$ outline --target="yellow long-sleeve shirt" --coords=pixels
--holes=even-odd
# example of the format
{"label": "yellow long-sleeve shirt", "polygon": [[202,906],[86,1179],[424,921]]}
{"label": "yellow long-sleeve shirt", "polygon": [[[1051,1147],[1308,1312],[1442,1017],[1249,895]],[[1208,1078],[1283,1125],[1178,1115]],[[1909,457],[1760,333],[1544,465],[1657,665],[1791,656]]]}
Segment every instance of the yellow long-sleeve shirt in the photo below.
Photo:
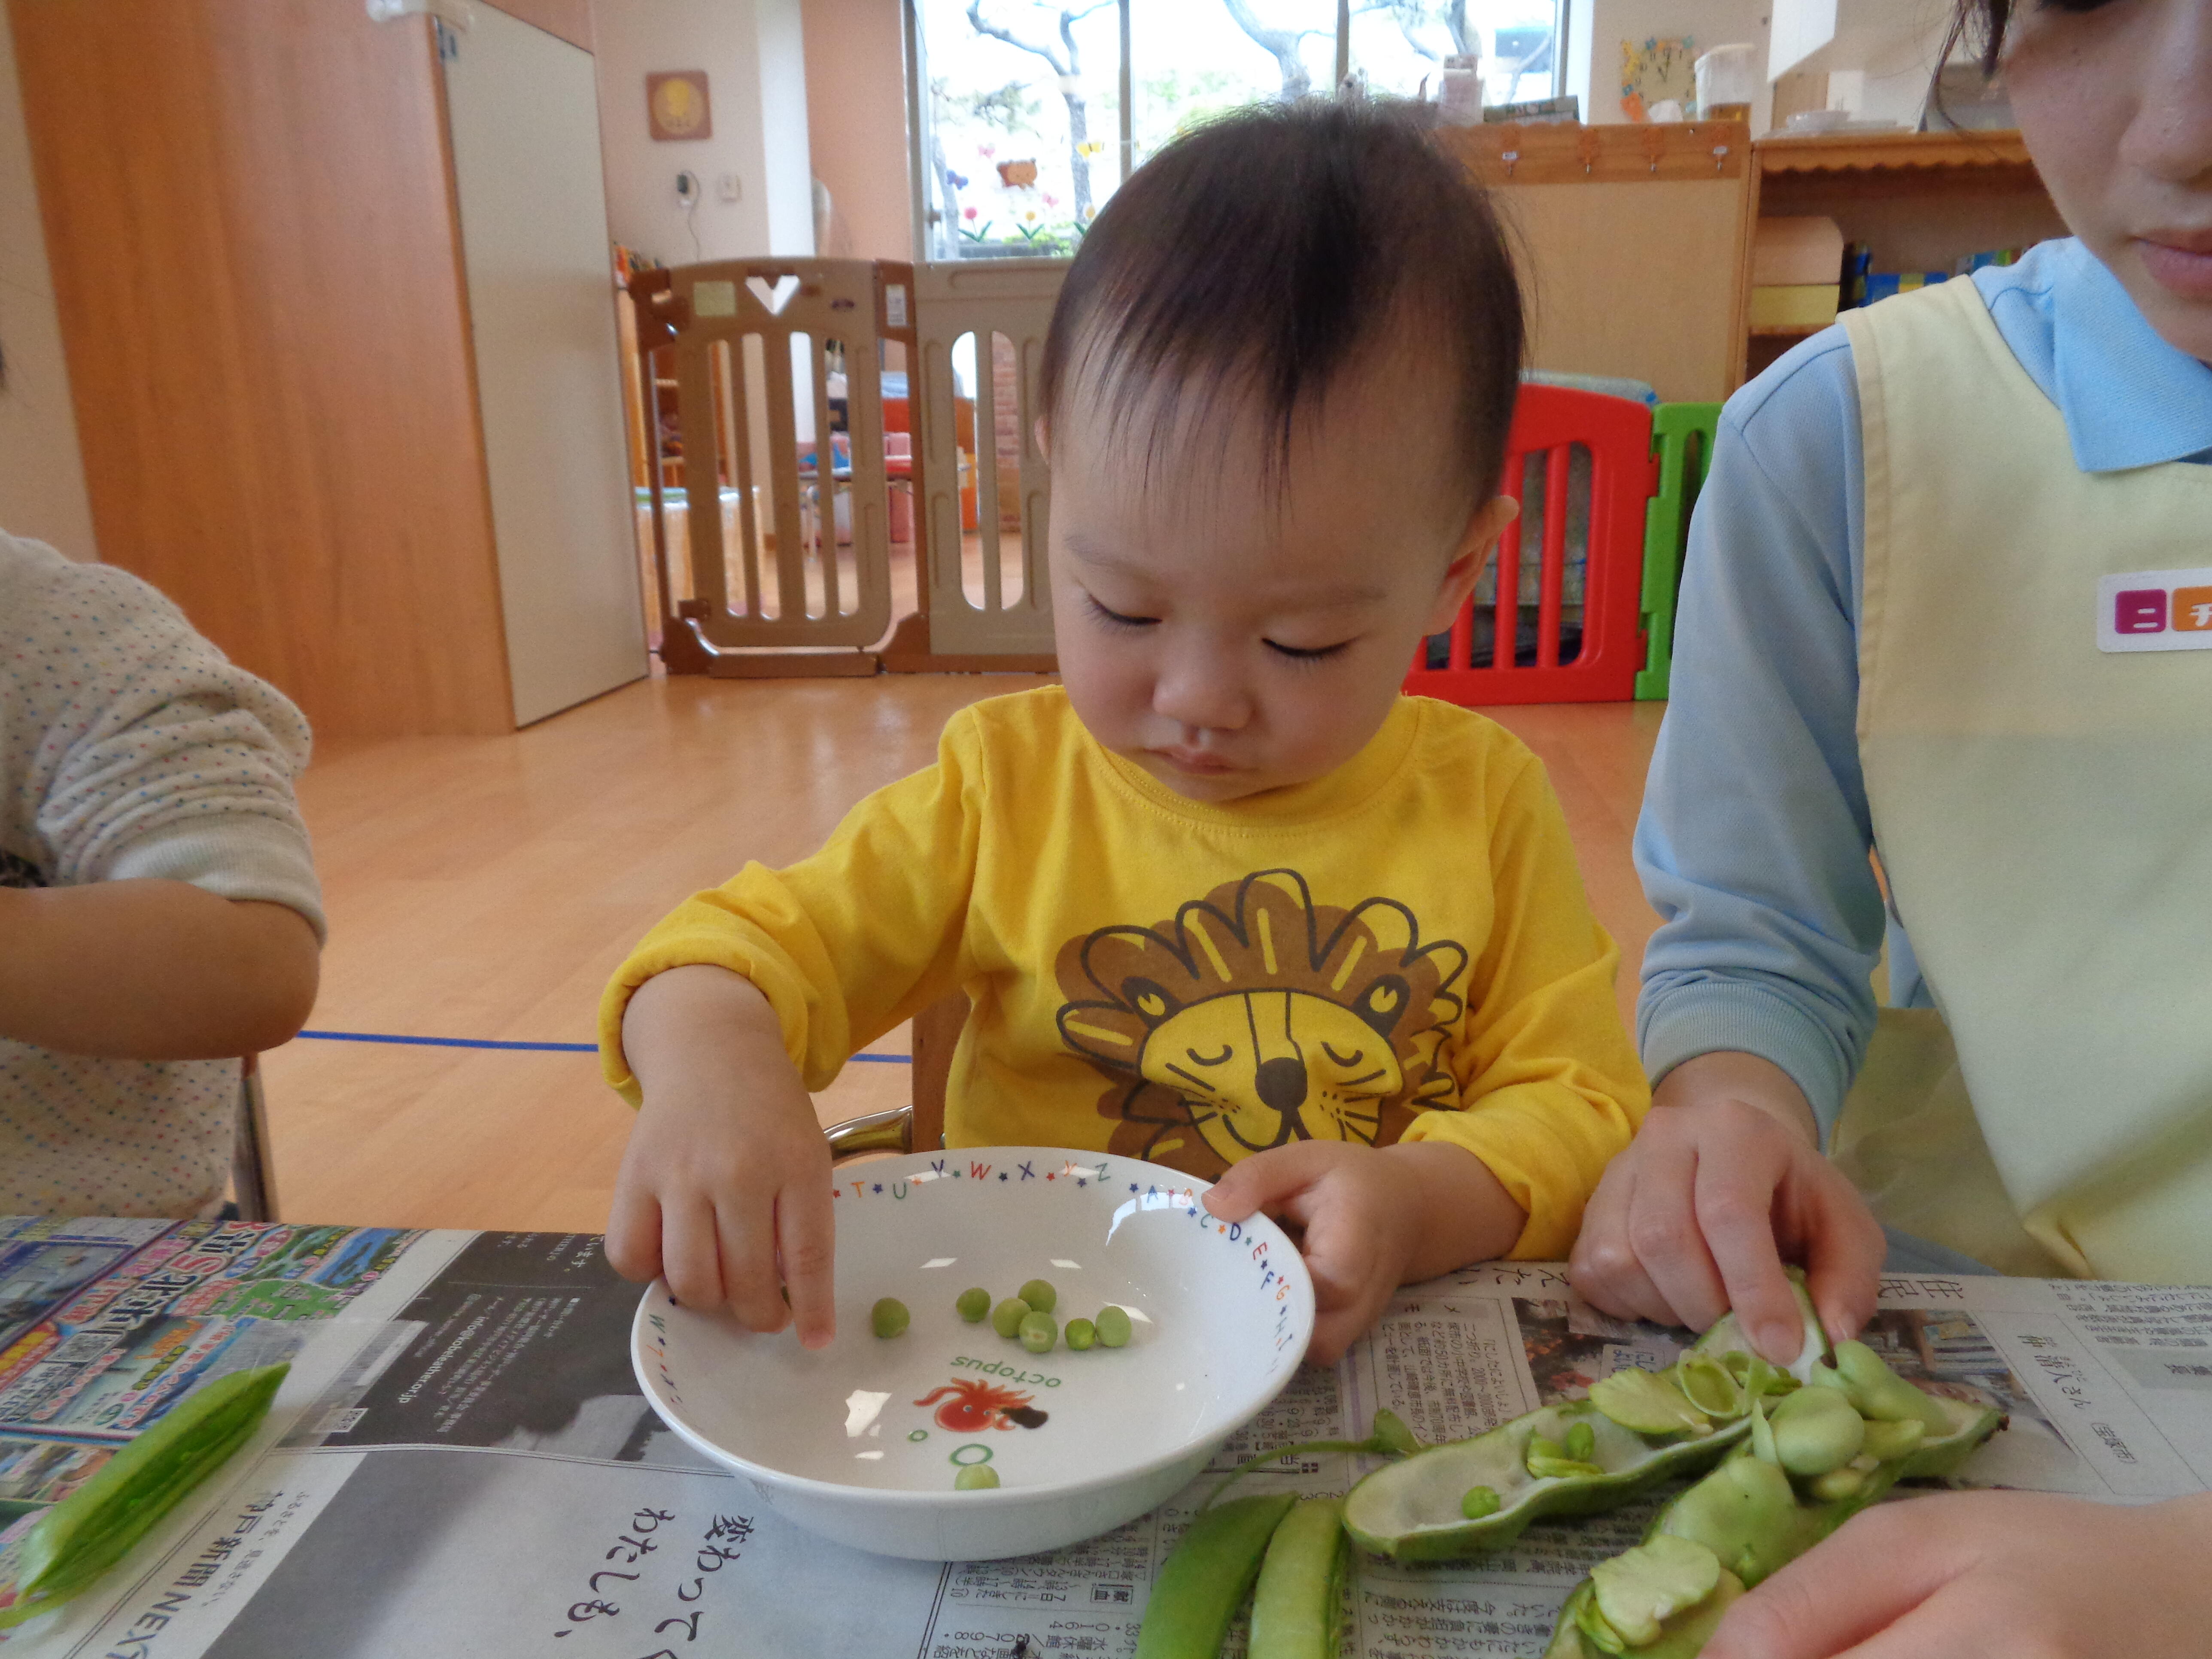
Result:
{"label": "yellow long-sleeve shirt", "polygon": [[1560,811],[1540,764],[1516,738],[1482,716],[1431,700],[1402,698],[1364,750],[1322,780],[1219,806],[1188,801],[1095,742],[1055,687],[982,702],[952,718],[934,764],[862,800],[818,854],[780,872],[750,863],[726,884],[690,898],[654,928],[618,970],[602,1000],[600,1040],[608,1080],[636,1102],[619,1034],[629,997],[652,974],[696,963],[727,967],[763,991],[809,1089],[826,1087],[852,1053],[957,987],[974,1003],[948,1084],[947,1142],[1105,1148],[1212,1177],[1248,1153],[1300,1138],[1448,1139],[1481,1158],[1529,1214],[1515,1255],[1557,1259],[1571,1249],[1585,1199],[1648,1108],[1648,1089],[1613,1000],[1617,949],[1589,913]]}

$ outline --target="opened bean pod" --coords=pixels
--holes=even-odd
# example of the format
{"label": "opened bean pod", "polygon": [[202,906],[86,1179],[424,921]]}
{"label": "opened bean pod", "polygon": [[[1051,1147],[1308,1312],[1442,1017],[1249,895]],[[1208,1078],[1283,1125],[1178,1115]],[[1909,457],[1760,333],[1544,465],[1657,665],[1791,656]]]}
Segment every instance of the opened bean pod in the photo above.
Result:
{"label": "opened bean pod", "polygon": [[1753,1403],[1800,1389],[1827,1352],[1820,1323],[1801,1283],[1796,1287],[1805,1338],[1798,1361],[1786,1372],[1768,1364],[1753,1350],[1733,1315],[1723,1318],[1666,1372],[1623,1370],[1594,1386],[1588,1399],[1547,1406],[1467,1441],[1437,1446],[1374,1472],[1353,1488],[1346,1501],[1345,1525],[1355,1541],[1370,1551],[1401,1561],[1450,1559],[1503,1547],[1539,1517],[1590,1514],[1615,1507],[1672,1475],[1694,1474],[1713,1466],[1752,1431]]}
{"label": "opened bean pod", "polygon": [[2003,1423],[1996,1410],[1927,1394],[1896,1375],[1863,1342],[1838,1345],[1835,1364],[1815,1367],[1806,1386],[1769,1406],[1766,1395],[1754,1395],[1747,1415],[1752,1431],[1722,1464],[1665,1507],[1637,1547],[1599,1565],[1569,1596],[1544,1659],[1599,1659],[1599,1656],[1633,1656],[1633,1659],[1693,1659],[1733,1600],[1811,1547],[1903,1479],[1948,1475]]}

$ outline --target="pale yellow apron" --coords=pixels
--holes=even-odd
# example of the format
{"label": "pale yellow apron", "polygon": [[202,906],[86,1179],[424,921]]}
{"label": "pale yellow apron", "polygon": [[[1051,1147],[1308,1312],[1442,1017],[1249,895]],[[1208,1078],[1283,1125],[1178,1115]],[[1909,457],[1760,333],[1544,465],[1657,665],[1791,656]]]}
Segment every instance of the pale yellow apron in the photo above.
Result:
{"label": "pale yellow apron", "polygon": [[2184,462],[2093,475],[2075,466],[2062,416],[2010,354],[1972,283],[1960,280],[1846,314],[1862,404],[1866,505],[1857,732],[1878,854],[1941,1014],[1886,1012],[1834,1141],[1836,1156],[1887,1221],[2011,1272],[2212,1283],[2212,650],[2100,651],[2100,578],[2212,567],[2212,468]]}

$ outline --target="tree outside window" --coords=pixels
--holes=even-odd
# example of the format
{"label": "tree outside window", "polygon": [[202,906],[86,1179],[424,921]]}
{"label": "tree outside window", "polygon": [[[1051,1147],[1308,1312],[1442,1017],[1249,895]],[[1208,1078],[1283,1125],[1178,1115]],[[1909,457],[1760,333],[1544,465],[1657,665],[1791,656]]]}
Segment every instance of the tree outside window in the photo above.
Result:
{"label": "tree outside window", "polygon": [[[1123,174],[1189,125],[1254,101],[1332,94],[1340,49],[1336,0],[907,0],[915,11],[926,94],[921,112],[926,221],[921,256],[930,260],[1070,254]],[[1434,97],[1447,55],[1480,53],[1486,101],[1499,104],[1555,94],[1560,0],[1352,0],[1346,46],[1355,80],[1376,93]]]}

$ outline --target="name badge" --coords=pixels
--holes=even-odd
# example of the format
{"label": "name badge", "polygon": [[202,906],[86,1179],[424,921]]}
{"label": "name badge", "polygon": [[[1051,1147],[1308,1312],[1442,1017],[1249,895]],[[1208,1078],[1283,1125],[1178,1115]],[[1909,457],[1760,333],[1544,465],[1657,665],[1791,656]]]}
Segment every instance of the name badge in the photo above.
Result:
{"label": "name badge", "polygon": [[2212,649],[2212,567],[2188,569],[2147,571],[2104,576],[2099,582],[2097,605],[2097,645],[2101,652],[2121,653]]}

